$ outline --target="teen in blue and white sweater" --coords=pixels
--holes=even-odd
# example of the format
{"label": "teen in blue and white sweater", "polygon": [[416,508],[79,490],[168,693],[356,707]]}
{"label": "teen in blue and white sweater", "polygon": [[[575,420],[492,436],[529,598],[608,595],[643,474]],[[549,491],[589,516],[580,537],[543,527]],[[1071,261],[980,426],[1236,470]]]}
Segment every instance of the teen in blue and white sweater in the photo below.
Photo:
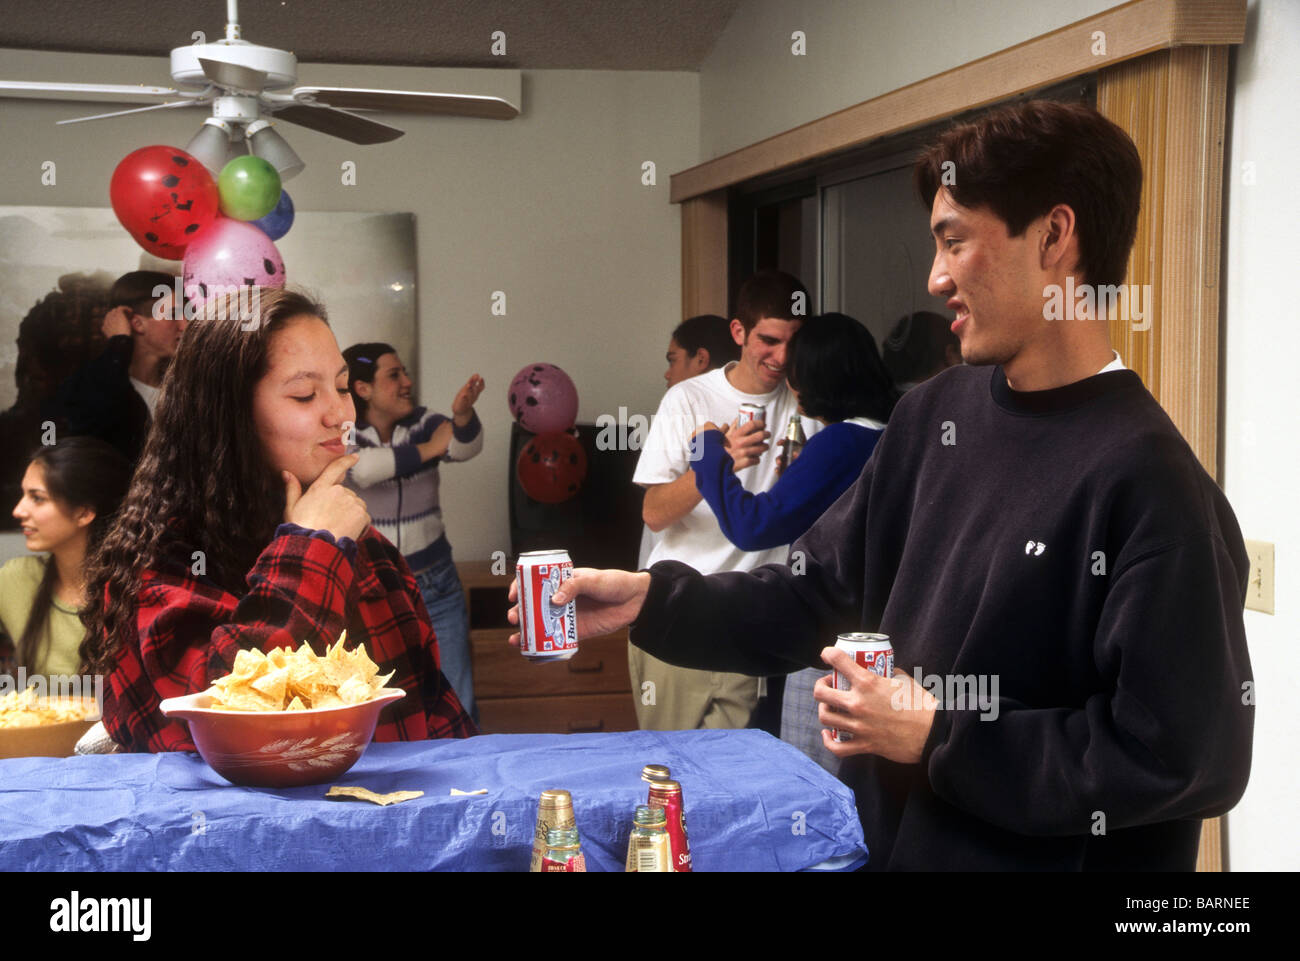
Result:
{"label": "teen in blue and white sweater", "polygon": [[412,404],[412,382],[393,347],[378,342],[351,346],[343,353],[349,365],[349,385],[357,410],[355,441],[359,461],[349,472],[347,484],[363,496],[375,527],[401,551],[414,574],[434,626],[441,654],[441,668],[468,713],[478,720],[474,696],[464,595],[445,533],[439,497],[439,462],[468,460],[480,452],[484,433],[473,407],[485,384],[475,373],[455,396],[451,418]]}

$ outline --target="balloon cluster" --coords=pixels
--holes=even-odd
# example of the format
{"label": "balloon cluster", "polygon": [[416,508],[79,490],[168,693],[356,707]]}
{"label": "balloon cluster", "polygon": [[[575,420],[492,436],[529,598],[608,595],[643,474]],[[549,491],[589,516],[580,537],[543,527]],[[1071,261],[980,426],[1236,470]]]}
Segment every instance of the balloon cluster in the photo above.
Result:
{"label": "balloon cluster", "polygon": [[279,287],[285,284],[284,262],[274,243],[288,232],[295,216],[291,198],[282,188],[278,171],[262,158],[244,154],[229,161],[215,180],[201,162],[180,148],[159,145],[140,148],[127,155],[115,168],[110,185],[110,200],[117,218],[142,248],[161,259],[182,260],[185,290],[195,285],[205,297],[243,286]]}
{"label": "balloon cluster", "polygon": [[516,462],[516,475],[524,492],[532,499],[547,504],[558,504],[570,499],[579,491],[587,473],[586,453],[572,432],[578,412],[578,398],[574,383],[562,369],[550,363],[529,364],[519,371],[510,384],[508,398],[511,414],[523,429],[536,434],[524,446]]}

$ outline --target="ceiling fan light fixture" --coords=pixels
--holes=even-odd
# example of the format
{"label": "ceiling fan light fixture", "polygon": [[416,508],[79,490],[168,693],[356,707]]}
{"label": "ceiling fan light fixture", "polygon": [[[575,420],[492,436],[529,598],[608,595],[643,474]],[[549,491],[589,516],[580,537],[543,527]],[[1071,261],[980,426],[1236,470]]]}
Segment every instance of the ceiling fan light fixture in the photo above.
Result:
{"label": "ceiling fan light fixture", "polygon": [[185,147],[186,152],[198,159],[214,176],[218,175],[231,156],[234,127],[225,121],[212,117],[205,119],[200,129]]}
{"label": "ceiling fan light fixture", "polygon": [[282,181],[286,181],[301,172],[305,167],[304,163],[283,138],[276,132],[268,121],[259,119],[248,126],[246,134],[248,140],[250,152],[271,164],[278,172]]}

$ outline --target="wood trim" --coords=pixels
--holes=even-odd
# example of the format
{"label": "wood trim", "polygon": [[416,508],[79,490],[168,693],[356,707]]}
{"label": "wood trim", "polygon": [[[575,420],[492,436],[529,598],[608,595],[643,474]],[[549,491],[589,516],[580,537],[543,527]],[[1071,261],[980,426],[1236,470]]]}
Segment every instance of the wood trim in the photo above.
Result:
{"label": "wood trim", "polygon": [[[1158,51],[1190,45],[1240,44],[1244,40],[1247,0],[1135,0],[961,66],[821,118],[671,176],[670,200],[676,204],[778,170],[939,120],[960,113]],[[1105,33],[1106,55],[1093,55],[1095,31]]]}
{"label": "wood trim", "polygon": [[[1228,71],[1228,49],[1208,46],[1172,49],[1100,71],[1098,79],[1098,109],[1128,132],[1137,144],[1145,174],[1137,239],[1130,258],[1127,283],[1151,286],[1150,328],[1139,332],[1123,319],[1111,321],[1111,338],[1128,365],[1137,371],[1188,442],[1208,474],[1217,479],[1218,405],[1220,391],[1219,292],[1223,173]],[[1203,822],[1197,871],[1223,871],[1223,837],[1219,818]]]}
{"label": "wood trim", "polygon": [[682,301],[683,319],[707,313],[728,317],[728,209],[726,191],[719,191],[691,199],[681,204],[682,242]]}

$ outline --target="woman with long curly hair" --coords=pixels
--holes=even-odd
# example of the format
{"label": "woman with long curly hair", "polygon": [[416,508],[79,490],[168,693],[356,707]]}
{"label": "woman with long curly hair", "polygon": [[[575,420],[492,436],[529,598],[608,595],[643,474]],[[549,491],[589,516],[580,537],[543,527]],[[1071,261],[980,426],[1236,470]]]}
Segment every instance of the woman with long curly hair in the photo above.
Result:
{"label": "woman with long curly hair", "polygon": [[470,736],[477,732],[439,668],[437,642],[409,568],[393,545],[370,527],[363,500],[339,483],[357,458],[345,454],[344,433],[355,417],[344,362],[322,306],[298,291],[259,289],[254,316],[244,319],[231,296],[228,310],[210,310],[187,328],[163,384],[155,418],[130,490],[89,574],[84,655],[92,671],[107,674],[103,723],[115,742],[136,751],[194,750],[187,727],[158,713],[162,699],[205,690],[218,677],[230,673],[239,649],[309,645],[320,654],[346,629],[350,643],[363,642],[382,673],[396,671],[388,686],[402,687],[408,696],[383,709],[374,739],[381,741]]}

